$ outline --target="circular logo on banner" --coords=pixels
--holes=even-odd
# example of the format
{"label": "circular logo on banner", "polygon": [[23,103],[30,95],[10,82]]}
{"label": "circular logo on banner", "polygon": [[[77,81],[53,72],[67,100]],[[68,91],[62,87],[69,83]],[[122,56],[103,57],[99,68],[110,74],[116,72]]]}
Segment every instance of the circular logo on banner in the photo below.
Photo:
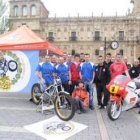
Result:
{"label": "circular logo on banner", "polygon": [[15,92],[20,91],[26,87],[29,81],[31,72],[31,69],[29,61],[26,55],[21,51],[0,51],[0,91],[6,91]]}
{"label": "circular logo on banner", "polygon": [[69,133],[75,129],[73,128],[75,128],[73,124],[69,122],[50,122],[49,124],[45,124],[43,128],[45,134],[50,135],[61,135]]}

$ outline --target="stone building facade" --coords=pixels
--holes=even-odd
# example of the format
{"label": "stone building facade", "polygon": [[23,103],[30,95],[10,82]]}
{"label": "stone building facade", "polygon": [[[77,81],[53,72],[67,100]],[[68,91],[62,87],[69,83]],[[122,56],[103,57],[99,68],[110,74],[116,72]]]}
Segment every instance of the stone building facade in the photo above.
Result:
{"label": "stone building facade", "polygon": [[[43,39],[51,41],[55,46],[61,49],[65,52],[74,54],[75,53],[89,53],[93,62],[97,62],[98,55],[104,55],[104,52],[99,50],[100,47],[105,45],[104,40],[106,36],[107,42],[107,52],[111,52],[114,56],[117,52],[121,52],[124,56],[128,56],[130,64],[134,59],[140,57],[140,0],[133,0],[131,1],[134,6],[131,14],[128,10],[128,14],[125,16],[113,16],[109,17],[105,16],[95,17],[96,16],[86,17],[69,17],[61,18],[57,17],[49,18],[49,12],[41,1],[42,0],[10,0],[10,15],[11,25],[12,29],[16,28],[22,25],[26,25],[32,30],[41,36]],[[111,42],[115,40],[118,42],[119,46],[117,50],[112,50],[110,47]]]}

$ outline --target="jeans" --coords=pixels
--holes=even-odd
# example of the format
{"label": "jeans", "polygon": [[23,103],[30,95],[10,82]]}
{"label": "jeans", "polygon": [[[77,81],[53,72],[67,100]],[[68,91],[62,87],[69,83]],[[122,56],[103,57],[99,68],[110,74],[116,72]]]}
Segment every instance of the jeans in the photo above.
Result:
{"label": "jeans", "polygon": [[76,111],[78,109],[84,113],[88,110],[88,108],[83,106],[83,101],[81,100],[80,99],[77,95],[74,99],[74,104],[75,102]]}
{"label": "jeans", "polygon": [[85,89],[89,94],[89,106],[93,106],[93,96],[94,88],[92,83],[88,82],[84,82]]}

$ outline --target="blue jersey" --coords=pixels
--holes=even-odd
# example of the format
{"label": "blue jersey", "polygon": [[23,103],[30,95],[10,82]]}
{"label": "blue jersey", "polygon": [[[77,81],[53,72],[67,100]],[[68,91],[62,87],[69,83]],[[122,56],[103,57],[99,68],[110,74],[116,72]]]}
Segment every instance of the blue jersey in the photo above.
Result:
{"label": "blue jersey", "polygon": [[52,63],[40,63],[37,68],[36,71],[42,72],[41,73],[43,78],[47,84],[53,83],[53,76],[52,76],[55,70],[55,68]]}
{"label": "blue jersey", "polygon": [[84,81],[90,81],[88,82],[92,81],[93,77],[93,72],[95,72],[95,65],[92,63],[91,62],[87,63],[86,64],[85,62],[81,64],[78,70],[80,72],[81,72],[83,82]]}
{"label": "blue jersey", "polygon": [[61,65],[57,65],[55,68],[55,73],[57,73],[57,74],[60,78],[62,82],[68,81],[69,80],[68,77],[68,73],[70,70],[69,66],[65,64]]}
{"label": "blue jersey", "polygon": [[68,65],[70,68],[70,64],[73,62],[65,62],[64,64]]}

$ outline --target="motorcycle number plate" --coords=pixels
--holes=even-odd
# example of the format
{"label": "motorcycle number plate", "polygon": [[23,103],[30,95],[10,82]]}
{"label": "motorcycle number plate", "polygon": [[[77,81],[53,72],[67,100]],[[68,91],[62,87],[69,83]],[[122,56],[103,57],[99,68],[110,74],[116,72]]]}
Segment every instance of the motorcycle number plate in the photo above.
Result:
{"label": "motorcycle number plate", "polygon": [[110,92],[113,93],[117,93],[119,88],[119,86],[111,85],[110,88]]}

